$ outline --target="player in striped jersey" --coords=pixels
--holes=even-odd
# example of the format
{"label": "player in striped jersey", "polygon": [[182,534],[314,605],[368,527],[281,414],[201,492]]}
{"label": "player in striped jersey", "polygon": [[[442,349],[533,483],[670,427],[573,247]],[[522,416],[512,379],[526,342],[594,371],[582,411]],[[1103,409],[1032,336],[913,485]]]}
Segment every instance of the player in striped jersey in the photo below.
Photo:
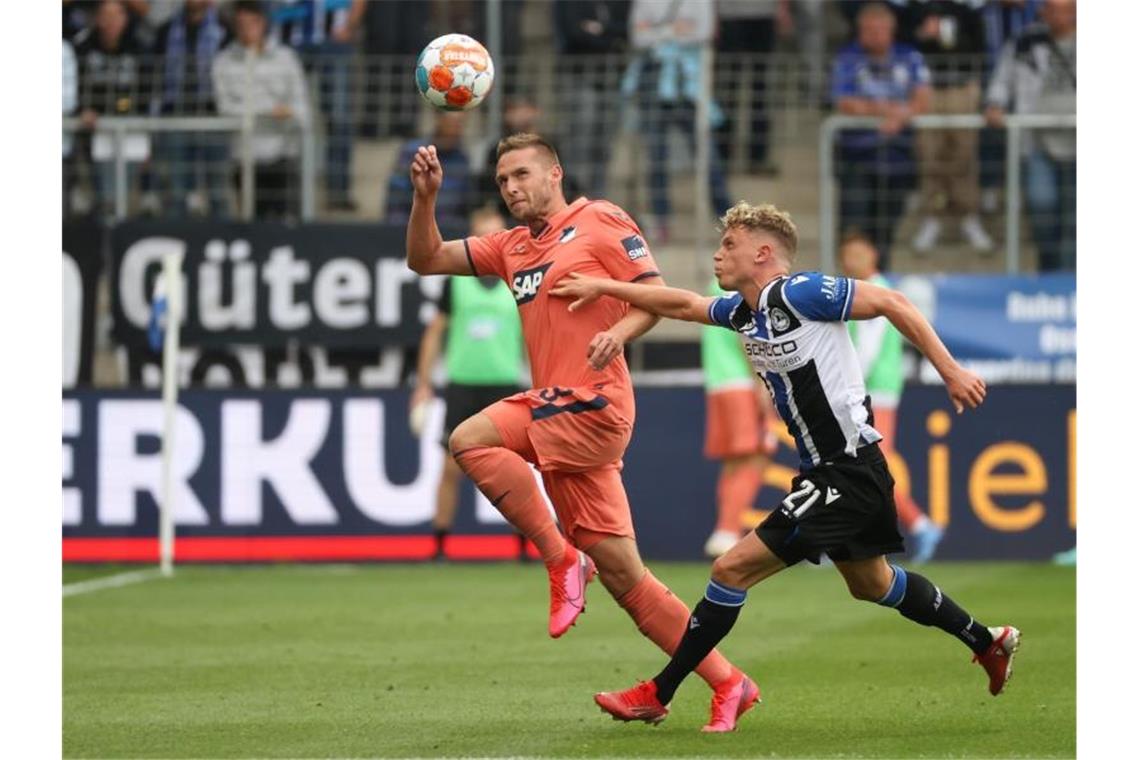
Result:
{"label": "player in striped jersey", "polygon": [[[938,627],[967,645],[988,674],[990,694],[1000,694],[1008,679],[1021,632],[1010,626],[986,628],[923,576],[887,562],[885,555],[903,551],[892,492],[894,483],[878,445],[882,436],[875,430],[859,362],[843,322],[885,316],[939,371],[956,411],[977,407],[985,397],[985,382],[955,362],[926,319],[902,294],[868,283],[811,272],[791,273],[799,235],[789,215],[769,205],[754,207],[742,201],[725,214],[720,246],[714,256],[714,270],[721,286],[737,293],[715,298],[664,286],[641,286],[571,274],[556,282],[552,294],[569,298],[571,311],[606,295],[660,316],[725,327],[741,334],[755,371],[764,379],[798,449],[802,469],[780,507],[713,564],[711,580],[672,659],[656,677],[627,690],[595,695],[597,704],[619,720],[661,721],[680,682],[733,627],[750,587],[803,559],[816,563],[824,553],[834,562],[854,598],[897,609],[903,616],[922,625]],[[723,698],[735,702],[719,712],[740,715],[759,699],[757,692],[741,689]]]}

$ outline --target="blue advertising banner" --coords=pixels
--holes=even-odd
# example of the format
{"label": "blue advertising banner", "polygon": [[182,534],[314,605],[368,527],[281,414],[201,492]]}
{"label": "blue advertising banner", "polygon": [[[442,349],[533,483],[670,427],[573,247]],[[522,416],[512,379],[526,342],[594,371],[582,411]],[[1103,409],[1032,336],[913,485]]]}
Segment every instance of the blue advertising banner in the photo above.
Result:
{"label": "blue advertising banner", "polygon": [[[431,555],[430,522],[443,456],[440,440],[442,401],[433,408],[422,440],[414,439],[408,429],[408,394],[403,390],[374,392],[186,392],[176,415],[176,454],[173,464],[178,561],[248,561],[425,559]],[[941,389],[914,386],[903,395],[898,434],[902,460],[891,463],[895,476],[947,531],[938,556],[947,559],[1043,559],[1075,542],[1075,393],[1072,386],[994,387],[980,411],[954,416]],[[153,561],[157,554],[157,499],[160,492],[162,408],[156,394],[129,392],[71,392],[63,394],[63,554],[65,561]],[[696,560],[715,521],[716,463],[703,458],[704,396],[700,389],[639,388],[637,426],[622,470],[642,551],[647,559]],[[514,545],[508,526],[484,497],[466,483],[461,496],[454,557],[509,557]],[[778,504],[793,474],[794,448],[786,433],[750,519],[758,522],[764,507]]]}
{"label": "blue advertising banner", "polygon": [[[1076,382],[1076,282],[1073,273],[1051,273],[1030,276],[978,275],[909,275],[890,278],[895,287],[908,296],[928,318],[953,355],[990,382],[1033,383]],[[920,370],[923,382],[939,382],[932,368],[927,364]]]}

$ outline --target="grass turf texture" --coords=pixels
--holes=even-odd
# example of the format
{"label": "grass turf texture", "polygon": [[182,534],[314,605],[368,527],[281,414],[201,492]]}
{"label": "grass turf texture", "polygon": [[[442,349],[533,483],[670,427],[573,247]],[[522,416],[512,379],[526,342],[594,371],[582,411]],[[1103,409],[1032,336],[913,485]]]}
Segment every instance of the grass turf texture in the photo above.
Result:
{"label": "grass turf texture", "polygon": [[[933,564],[922,571],[967,609],[989,624],[1014,623],[1025,633],[1012,684],[998,699],[988,696],[985,675],[962,645],[937,629],[922,628],[881,607],[851,600],[835,570],[796,567],[754,588],[738,623],[721,650],[756,679],[764,699],[731,735],[702,735],[710,692],[695,675],[684,683],[661,727],[613,722],[592,704],[592,692],[626,687],[655,674],[665,660],[596,582],[590,588],[588,611],[564,638],[546,637],[547,580],[540,566],[496,565],[288,566],[179,569],[176,577],[64,599],[64,757],[333,757],[478,756],[611,757],[1073,757],[1076,750],[1075,571],[1041,564]],[[707,579],[708,565],[653,563],[653,570],[689,605],[700,597]],[[105,573],[105,569],[66,568],[65,583]]]}

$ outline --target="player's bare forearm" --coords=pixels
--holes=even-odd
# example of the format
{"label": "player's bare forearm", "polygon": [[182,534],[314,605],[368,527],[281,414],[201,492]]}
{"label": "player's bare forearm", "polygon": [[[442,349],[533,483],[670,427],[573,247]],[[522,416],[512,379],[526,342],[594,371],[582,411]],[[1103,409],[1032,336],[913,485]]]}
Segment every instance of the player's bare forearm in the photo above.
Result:
{"label": "player's bare forearm", "polygon": [[909,341],[927,358],[943,377],[950,371],[958,366],[956,362],[929,322],[909,300],[901,294],[895,293],[884,314],[895,327]]}
{"label": "player's bare forearm", "polygon": [[660,321],[660,317],[634,306],[625,316],[610,328],[625,344],[634,340],[649,331]]}
{"label": "player's bare forearm", "polygon": [[707,310],[709,299],[691,291],[666,286],[624,282],[610,279],[587,277],[571,272],[556,283],[552,293],[557,296],[577,299],[568,306],[572,311],[605,295],[625,301],[636,308],[657,316],[705,324],[709,324]]}
{"label": "player's bare forearm", "polygon": [[646,285],[613,281],[617,291],[609,294],[628,302],[633,306],[657,316],[686,321],[708,324],[707,307],[708,298],[688,290],[661,285]]}
{"label": "player's bare forearm", "polygon": [[966,406],[974,408],[984,401],[986,390],[984,381],[975,373],[965,369],[956,362],[929,322],[913,304],[901,293],[860,281],[855,288],[851,312],[851,319],[868,319],[883,315],[930,361],[944,381],[949,396],[960,414]]}
{"label": "player's bare forearm", "polygon": [[[660,321],[660,317],[635,306],[630,309],[629,313],[610,329],[626,343],[632,341],[649,331]],[[662,286],[666,283],[661,276],[656,276],[637,281],[640,286]]]}
{"label": "player's bare forearm", "polygon": [[886,317],[896,329],[922,353],[943,376],[957,365],[955,361],[930,324],[917,308],[901,293],[865,282],[860,282],[856,285],[850,318],[858,320]]}
{"label": "player's bare forearm", "polygon": [[435,219],[434,198],[421,198],[418,193],[413,196],[413,201],[406,232],[406,255],[409,268],[420,274],[429,274],[431,258],[444,242]]}

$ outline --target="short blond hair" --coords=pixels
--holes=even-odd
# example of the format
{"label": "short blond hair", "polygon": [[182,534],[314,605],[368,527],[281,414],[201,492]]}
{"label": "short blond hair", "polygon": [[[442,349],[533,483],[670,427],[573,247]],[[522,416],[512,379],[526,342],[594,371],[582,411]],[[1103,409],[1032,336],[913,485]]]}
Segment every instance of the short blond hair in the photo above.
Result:
{"label": "short blond hair", "polygon": [[503,138],[497,143],[496,159],[501,158],[505,153],[513,151],[532,147],[547,154],[554,164],[561,164],[556,150],[550,142],[536,133],[516,133]]}
{"label": "short blond hair", "polygon": [[744,228],[750,231],[764,231],[775,237],[785,250],[789,261],[794,260],[798,246],[798,230],[789,213],[769,204],[754,206],[744,201],[740,201],[728,210],[720,220],[721,229],[725,230],[732,228]]}

